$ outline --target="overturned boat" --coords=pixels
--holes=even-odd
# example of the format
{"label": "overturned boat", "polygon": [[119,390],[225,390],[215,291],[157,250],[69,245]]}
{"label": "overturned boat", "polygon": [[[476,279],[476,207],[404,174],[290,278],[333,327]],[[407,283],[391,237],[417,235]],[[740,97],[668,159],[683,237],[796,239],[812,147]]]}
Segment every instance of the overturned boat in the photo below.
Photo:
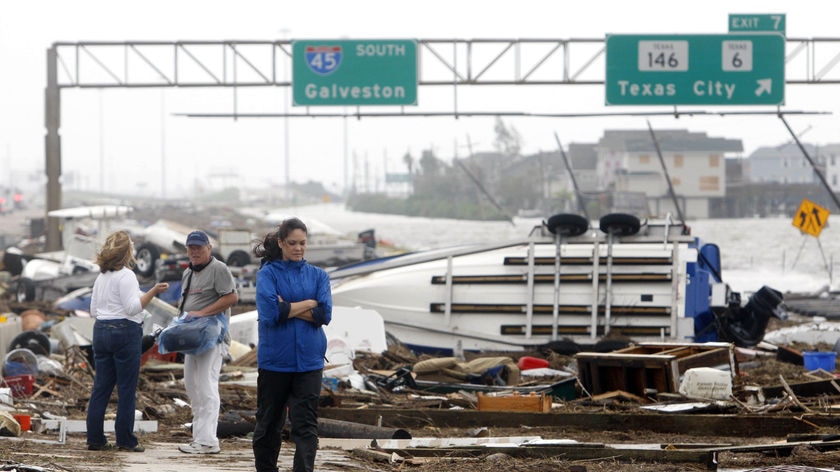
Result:
{"label": "overturned boat", "polygon": [[687,225],[669,219],[649,220],[622,213],[612,213],[602,217],[594,228],[586,218],[575,214],[557,214],[533,228],[527,238],[493,245],[462,246],[411,253],[348,265],[330,271],[334,305],[365,307],[382,314],[387,332],[416,351],[450,355],[459,351],[526,350],[570,344],[590,347],[604,340],[622,339],[637,342],[694,342],[727,341],[746,347],[760,343],[770,317],[786,317],[781,293],[765,286],[746,302],[721,279],[720,248],[692,236]]}

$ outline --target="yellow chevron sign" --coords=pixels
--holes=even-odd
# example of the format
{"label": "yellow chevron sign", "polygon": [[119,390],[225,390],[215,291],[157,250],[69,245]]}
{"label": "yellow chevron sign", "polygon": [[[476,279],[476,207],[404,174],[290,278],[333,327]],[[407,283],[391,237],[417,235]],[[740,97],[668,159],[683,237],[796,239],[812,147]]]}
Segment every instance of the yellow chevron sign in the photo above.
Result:
{"label": "yellow chevron sign", "polygon": [[803,199],[801,204],[794,216],[792,221],[792,225],[800,229],[800,231],[807,233],[817,238],[827,223],[830,212],[826,209],[807,199]]}

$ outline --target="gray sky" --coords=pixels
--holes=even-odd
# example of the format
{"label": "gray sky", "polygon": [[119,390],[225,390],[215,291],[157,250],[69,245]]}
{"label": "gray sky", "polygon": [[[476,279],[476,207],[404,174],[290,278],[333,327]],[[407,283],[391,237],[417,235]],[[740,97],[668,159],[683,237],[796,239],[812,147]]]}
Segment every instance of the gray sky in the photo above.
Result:
{"label": "gray sky", "polygon": [[[54,41],[68,41],[341,39],[603,38],[608,33],[657,34],[726,34],[728,13],[785,13],[788,38],[838,37],[835,19],[821,2],[707,0],[703,2],[665,1],[520,1],[475,0],[409,2],[372,0],[304,2],[249,0],[236,1],[200,0],[161,1],[35,0],[0,4],[0,108],[0,185],[18,182],[38,186],[36,171],[44,167],[44,99],[46,50]],[[195,192],[194,178],[209,186],[230,184],[235,174],[252,186],[278,185],[286,180],[282,119],[198,120],[173,115],[198,111],[232,113],[232,91],[220,90],[63,90],[62,95],[62,147],[65,188],[96,190],[159,193],[165,180],[167,197]],[[475,151],[492,149],[494,118],[429,118],[348,120],[346,149],[343,119],[289,120],[290,181],[319,180],[335,191],[354,178],[344,174],[345,167],[360,175],[404,170],[401,157],[408,151],[416,158],[429,147],[441,158],[467,154],[467,139]],[[474,99],[493,102],[491,109],[555,112],[620,112],[622,107],[604,107],[604,89],[599,86],[559,86],[549,89],[513,91],[511,87]],[[523,153],[555,149],[554,132],[565,142],[595,142],[606,128],[646,129],[645,117],[567,119],[503,118],[523,136]],[[776,117],[675,117],[649,117],[653,128],[681,128],[744,141],[745,155],[762,145],[778,145],[791,139],[783,125]],[[787,86],[785,109],[838,113],[837,86]],[[802,139],[817,144],[840,142],[837,115],[788,117],[794,131],[808,130]],[[255,92],[240,92],[240,112],[249,105],[261,111],[283,112],[285,94],[281,89],[262,88]],[[418,92],[421,104],[441,99],[440,109],[451,107],[451,98],[420,88]],[[646,107],[652,111],[664,111],[663,107]]]}

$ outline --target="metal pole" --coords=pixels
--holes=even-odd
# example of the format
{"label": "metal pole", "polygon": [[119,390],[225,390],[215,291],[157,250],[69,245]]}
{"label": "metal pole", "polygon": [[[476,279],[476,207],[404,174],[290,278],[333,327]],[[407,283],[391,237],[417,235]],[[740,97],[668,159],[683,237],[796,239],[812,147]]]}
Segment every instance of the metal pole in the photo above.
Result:
{"label": "metal pole", "polygon": [[[284,194],[287,200],[291,200],[290,173],[289,131],[289,101],[290,103],[289,92],[290,84],[288,74],[289,69],[288,64],[283,68],[284,96],[283,112],[284,116],[283,122],[284,128],[284,162],[285,184],[285,190]],[[283,27],[280,31],[283,35],[283,39],[286,40],[290,29]]]}
{"label": "metal pole", "polygon": [[52,45],[47,51],[47,86],[45,90],[45,125],[46,129],[45,144],[45,161],[47,179],[46,188],[46,210],[45,214],[46,240],[45,250],[50,251],[60,250],[62,245],[60,236],[59,219],[48,217],[49,211],[61,209],[61,153],[60,146],[61,142],[59,133],[60,125],[60,90],[57,77],[57,53],[56,46]]}
{"label": "metal pole", "polygon": [[555,235],[555,252],[554,295],[552,311],[552,341],[558,340],[559,309],[560,297],[561,271],[561,258],[562,254],[561,249],[562,243],[562,239],[559,229]]}
{"label": "metal pole", "polygon": [[161,88],[161,141],[160,145],[161,161],[161,197],[165,199],[166,197],[166,121],[166,112],[165,108],[166,104],[165,95],[165,90]]}
{"label": "metal pole", "polygon": [[567,171],[574,189],[578,206],[584,217],[588,220],[590,220],[585,207],[581,193],[573,173],[568,159],[563,149],[562,145],[556,132],[555,131],[554,135]]}
{"label": "metal pole", "polygon": [[[612,291],[612,273],[613,253],[614,233],[614,229],[610,227],[608,234],[607,260],[606,277],[605,302],[604,334],[605,336],[610,333],[611,315]],[[594,277],[598,277],[597,272]]]}
{"label": "metal pole", "polygon": [[105,160],[104,153],[105,155],[104,146],[105,148],[104,139],[104,119],[103,90],[100,88],[98,97],[99,113],[99,189],[100,193],[104,194],[106,193],[105,184]]}
{"label": "metal pole", "polygon": [[685,223],[685,219],[678,201],[677,200],[667,168],[654,132],[649,121],[647,121],[648,127],[663,171],[670,195],[676,208],[676,211],[680,222]]}

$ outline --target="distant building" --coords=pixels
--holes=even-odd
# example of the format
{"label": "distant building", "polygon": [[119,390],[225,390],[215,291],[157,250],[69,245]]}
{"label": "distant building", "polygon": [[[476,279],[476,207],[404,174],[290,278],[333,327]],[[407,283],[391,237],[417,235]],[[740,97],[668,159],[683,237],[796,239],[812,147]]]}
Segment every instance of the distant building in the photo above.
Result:
{"label": "distant building", "polygon": [[819,153],[824,166],[824,176],[833,193],[840,191],[840,144],[829,144],[819,148]]}
{"label": "distant building", "polygon": [[[790,143],[781,146],[765,147],[760,147],[748,156],[749,167],[748,174],[750,182],[756,183],[807,184],[819,181],[810,162],[806,158],[797,144]],[[811,144],[803,143],[802,146],[817,166],[822,166],[825,154],[825,149],[821,149]],[[838,145],[834,145],[835,153]]]}
{"label": "distant building", "polygon": [[[675,198],[685,218],[705,218],[709,216],[710,199],[724,197],[726,189],[726,158],[728,153],[739,153],[744,150],[741,140],[709,137],[706,133],[692,132],[685,130],[655,130],[656,140],[664,162],[664,168],[649,130],[607,130],[596,146],[597,160],[596,171],[599,189],[615,192],[644,192],[647,196],[652,213],[660,216],[677,213],[674,203]],[[675,196],[670,194],[665,174],[666,170]]]}

